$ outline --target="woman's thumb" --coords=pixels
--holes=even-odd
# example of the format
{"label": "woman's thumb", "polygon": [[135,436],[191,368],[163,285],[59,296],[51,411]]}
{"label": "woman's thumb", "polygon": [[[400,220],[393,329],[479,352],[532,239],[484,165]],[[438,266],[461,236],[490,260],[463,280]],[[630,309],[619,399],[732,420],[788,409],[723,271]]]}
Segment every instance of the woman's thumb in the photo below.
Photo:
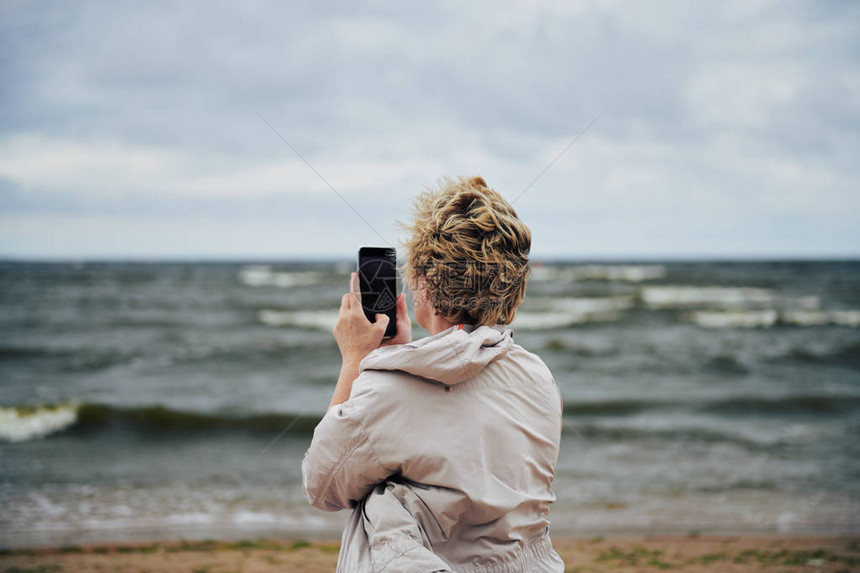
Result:
{"label": "woman's thumb", "polygon": [[389,323],[390,319],[387,314],[376,314],[375,317],[376,319],[375,324],[380,325],[384,328],[387,327],[388,323]]}

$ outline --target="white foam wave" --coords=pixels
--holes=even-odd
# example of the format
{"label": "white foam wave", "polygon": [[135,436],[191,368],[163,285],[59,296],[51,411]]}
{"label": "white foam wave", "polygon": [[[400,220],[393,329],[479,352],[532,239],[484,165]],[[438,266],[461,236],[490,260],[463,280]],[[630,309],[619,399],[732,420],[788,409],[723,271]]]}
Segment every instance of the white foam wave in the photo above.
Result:
{"label": "white foam wave", "polygon": [[316,329],[329,332],[333,329],[337,322],[338,316],[337,312],[331,311],[282,311],[267,309],[263,309],[258,312],[258,319],[264,324],[275,327],[291,326],[295,327]]}
{"label": "white foam wave", "polygon": [[568,267],[546,266],[536,266],[532,268],[531,279],[541,282],[571,282],[579,280],[595,280],[637,282],[663,278],[667,272],[663,265],[608,265],[590,264]]}
{"label": "white foam wave", "polygon": [[284,288],[289,288],[299,286],[307,286],[320,283],[322,279],[322,274],[318,272],[308,271],[297,272],[277,271],[273,271],[269,265],[249,265],[242,268],[239,273],[239,279],[243,284],[254,287],[269,286]]}
{"label": "white foam wave", "polygon": [[781,314],[781,320],[786,323],[800,325],[804,326],[809,325],[823,325],[830,324],[844,326],[855,327],[860,326],[860,310],[836,310],[832,311],[788,311]]}
{"label": "white foam wave", "polygon": [[563,422],[565,429],[570,429],[575,434],[584,426],[590,426],[591,429],[609,433],[624,431],[638,434],[643,438],[664,433],[674,434],[680,438],[699,436],[706,439],[742,440],[756,445],[769,446],[784,442],[798,442],[826,438],[828,430],[808,424],[797,423],[789,424],[779,421],[763,419],[740,425],[733,420],[695,414],[679,414],[668,416],[639,415],[621,418],[609,418],[587,422],[573,418],[565,418]]}
{"label": "white foam wave", "polygon": [[811,311],[805,310],[791,310],[785,311],[766,310],[762,311],[696,311],[689,314],[689,320],[705,328],[766,328],[778,324],[784,324],[798,326],[810,326],[833,325],[856,327],[860,326],[860,310]]}
{"label": "white foam wave", "polygon": [[628,296],[617,296],[613,297],[572,298],[546,298],[529,300],[529,306],[536,310],[530,311],[518,311],[512,324],[513,328],[521,330],[547,330],[588,323],[617,321],[622,317],[624,311],[632,307],[634,303],[633,298]]}
{"label": "white foam wave", "polygon": [[627,310],[633,307],[635,302],[633,296],[622,296],[596,297],[540,297],[528,298],[529,310],[537,310],[557,312],[569,312],[587,315]]}
{"label": "white foam wave", "polygon": [[0,440],[11,442],[21,442],[41,438],[64,429],[74,424],[78,417],[78,406],[69,404],[53,406],[46,406],[34,408],[12,407],[0,407]]}
{"label": "white foam wave", "polygon": [[754,328],[769,327],[777,323],[778,317],[778,313],[774,310],[766,310],[762,311],[698,311],[691,313],[690,320],[700,326],[706,328]]}
{"label": "white foam wave", "polygon": [[774,293],[769,289],[748,287],[684,286],[653,286],[641,288],[640,296],[645,306],[652,309],[683,308],[688,307],[707,306],[723,308],[744,308],[750,306],[772,306],[776,299]]}
{"label": "white foam wave", "polygon": [[620,319],[620,314],[610,315],[603,315],[599,317],[588,318],[574,313],[556,313],[542,312],[538,313],[524,312],[518,312],[512,324],[512,328],[518,330],[549,330],[592,322],[606,322]]}

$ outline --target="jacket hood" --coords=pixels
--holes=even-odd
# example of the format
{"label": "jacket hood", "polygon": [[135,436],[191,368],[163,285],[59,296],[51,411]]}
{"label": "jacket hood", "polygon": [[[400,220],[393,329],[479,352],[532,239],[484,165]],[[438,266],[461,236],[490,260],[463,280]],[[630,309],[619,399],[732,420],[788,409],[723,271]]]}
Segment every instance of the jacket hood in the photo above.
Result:
{"label": "jacket hood", "polygon": [[460,325],[410,343],[377,348],[365,357],[360,364],[360,371],[369,370],[397,370],[450,385],[455,385],[478,374],[491,362],[505,355],[513,345],[513,331],[502,325],[475,327],[471,325]]}

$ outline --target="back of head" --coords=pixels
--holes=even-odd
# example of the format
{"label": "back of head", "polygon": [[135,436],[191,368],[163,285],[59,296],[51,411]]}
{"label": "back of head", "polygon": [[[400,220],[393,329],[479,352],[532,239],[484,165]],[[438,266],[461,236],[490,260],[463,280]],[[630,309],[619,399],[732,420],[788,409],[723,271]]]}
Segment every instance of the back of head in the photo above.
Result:
{"label": "back of head", "polygon": [[419,277],[426,279],[433,306],[438,314],[453,324],[464,323],[479,325],[510,324],[524,296],[530,268],[528,262],[531,240],[530,230],[518,217],[511,205],[479,177],[466,178],[461,177],[456,180],[444,179],[439,189],[425,191],[416,198],[413,224],[404,226],[412,234],[406,243],[407,256],[403,272],[405,280],[414,289]]}

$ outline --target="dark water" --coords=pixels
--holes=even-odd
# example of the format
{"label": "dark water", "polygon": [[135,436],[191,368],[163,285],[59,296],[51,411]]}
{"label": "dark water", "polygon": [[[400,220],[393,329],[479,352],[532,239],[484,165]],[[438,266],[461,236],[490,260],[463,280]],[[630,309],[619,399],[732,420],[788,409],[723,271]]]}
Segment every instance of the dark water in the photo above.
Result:
{"label": "dark water", "polygon": [[[339,355],[330,334],[351,265],[324,263],[283,264],[172,263],[0,264],[0,539],[3,545],[149,537],[336,534],[346,516],[309,509],[301,493],[300,463],[314,426],[327,405],[339,368]],[[558,500],[551,515],[554,531],[585,534],[605,530],[730,530],[858,532],[860,521],[860,262],[676,262],[637,264],[536,264],[526,300],[513,326],[516,342],[542,356],[554,373],[565,400],[565,432],[555,485]],[[415,338],[427,334],[415,325]]]}

